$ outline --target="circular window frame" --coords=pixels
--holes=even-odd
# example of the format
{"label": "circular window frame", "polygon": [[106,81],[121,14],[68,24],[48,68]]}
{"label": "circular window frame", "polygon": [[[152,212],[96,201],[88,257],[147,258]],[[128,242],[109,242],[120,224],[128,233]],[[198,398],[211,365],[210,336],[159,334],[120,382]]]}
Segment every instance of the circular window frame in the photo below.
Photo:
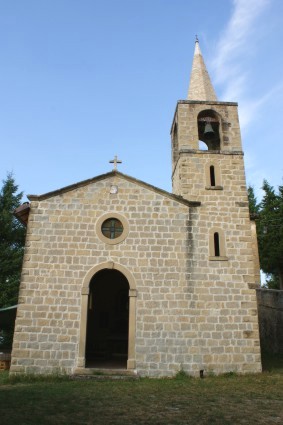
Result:
{"label": "circular window frame", "polygon": [[[96,231],[98,236],[101,241],[107,244],[112,245],[118,244],[124,241],[128,235],[129,231],[129,227],[128,222],[126,218],[120,214],[115,212],[111,212],[103,215],[97,220],[96,227]],[[123,232],[122,233],[119,237],[112,239],[109,238],[103,235],[102,230],[102,224],[109,219],[115,219],[119,220],[122,224],[123,228]]]}

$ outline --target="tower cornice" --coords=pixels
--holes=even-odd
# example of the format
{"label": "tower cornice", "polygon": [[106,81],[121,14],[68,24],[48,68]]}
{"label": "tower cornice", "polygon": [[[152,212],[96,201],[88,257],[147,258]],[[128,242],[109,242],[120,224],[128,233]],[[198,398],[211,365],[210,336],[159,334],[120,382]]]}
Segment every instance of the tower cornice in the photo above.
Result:
{"label": "tower cornice", "polygon": [[216,101],[218,100],[213,101],[197,100],[178,100],[177,102],[177,106],[179,104],[198,104],[209,105],[213,105],[238,106],[238,103],[236,102]]}

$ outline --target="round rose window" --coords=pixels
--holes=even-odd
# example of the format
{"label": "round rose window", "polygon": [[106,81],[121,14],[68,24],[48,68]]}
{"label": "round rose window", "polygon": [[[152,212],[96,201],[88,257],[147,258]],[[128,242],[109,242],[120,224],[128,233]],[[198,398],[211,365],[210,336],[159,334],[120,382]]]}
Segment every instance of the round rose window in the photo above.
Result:
{"label": "round rose window", "polygon": [[102,224],[101,229],[102,234],[107,238],[111,239],[115,239],[121,236],[124,230],[122,222],[116,218],[110,218],[105,220]]}

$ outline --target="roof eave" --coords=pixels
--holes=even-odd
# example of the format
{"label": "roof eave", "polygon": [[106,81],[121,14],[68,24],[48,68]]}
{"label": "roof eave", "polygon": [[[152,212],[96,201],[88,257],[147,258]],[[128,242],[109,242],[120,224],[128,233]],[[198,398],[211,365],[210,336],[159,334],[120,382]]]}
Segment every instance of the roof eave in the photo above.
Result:
{"label": "roof eave", "polygon": [[93,183],[112,177],[116,176],[129,181],[143,187],[156,192],[160,194],[178,202],[192,207],[196,207],[201,205],[201,203],[196,201],[190,201],[183,198],[183,197],[172,194],[164,190],[122,173],[118,171],[113,171],[108,173],[97,176],[97,177],[82,181],[62,188],[45,194],[39,195],[28,195],[28,199],[31,201],[41,201],[52,197],[61,195],[65,193],[85,186],[89,184]]}
{"label": "roof eave", "polygon": [[27,226],[29,216],[30,208],[30,203],[28,202],[26,202],[14,210],[13,214],[23,225]]}

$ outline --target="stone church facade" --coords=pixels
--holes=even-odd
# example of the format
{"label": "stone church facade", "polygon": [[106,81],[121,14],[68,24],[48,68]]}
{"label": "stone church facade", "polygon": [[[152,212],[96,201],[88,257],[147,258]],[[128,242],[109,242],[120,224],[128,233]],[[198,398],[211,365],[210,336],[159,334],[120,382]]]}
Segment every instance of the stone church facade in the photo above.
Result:
{"label": "stone church facade", "polygon": [[[257,307],[255,290],[259,283],[259,270],[255,228],[249,214],[237,104],[218,101],[215,94],[201,54],[198,41],[196,42],[188,99],[178,102],[172,125],[172,171],[173,193],[167,192],[114,170],[109,173],[39,196],[29,195],[30,202],[17,209],[14,215],[27,224],[27,234],[12,354],[11,373],[92,373],[94,369],[136,373],[142,376],[172,376],[181,370],[198,377],[200,371],[218,373],[233,371],[241,373],[260,372],[261,368]],[[200,149],[199,141],[205,142],[207,150]]]}

